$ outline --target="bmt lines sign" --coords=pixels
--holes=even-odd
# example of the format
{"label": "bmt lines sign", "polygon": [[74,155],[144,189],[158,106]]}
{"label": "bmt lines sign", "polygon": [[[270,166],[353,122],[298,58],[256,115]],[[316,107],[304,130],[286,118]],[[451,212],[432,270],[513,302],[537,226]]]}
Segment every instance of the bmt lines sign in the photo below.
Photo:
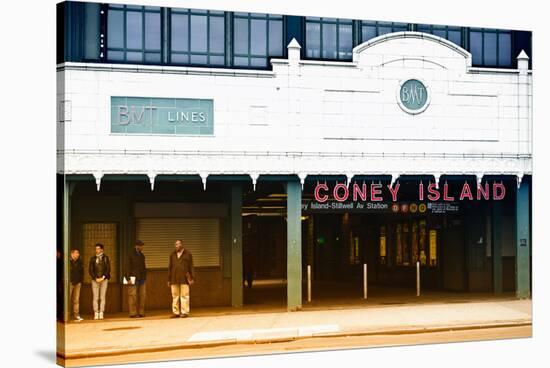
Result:
{"label": "bmt lines sign", "polygon": [[136,134],[158,134],[181,135],[214,135],[213,99],[166,98],[133,97],[111,96],[111,133]]}

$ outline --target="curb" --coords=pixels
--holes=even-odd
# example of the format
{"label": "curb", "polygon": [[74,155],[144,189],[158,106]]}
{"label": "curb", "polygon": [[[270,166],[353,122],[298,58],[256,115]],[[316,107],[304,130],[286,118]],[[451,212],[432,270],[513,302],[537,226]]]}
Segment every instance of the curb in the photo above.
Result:
{"label": "curb", "polygon": [[392,328],[376,330],[351,330],[333,333],[327,333],[313,334],[309,336],[292,336],[244,340],[230,339],[201,342],[182,343],[174,344],[152,345],[144,347],[133,347],[72,353],[64,354],[57,351],[57,357],[66,360],[75,359],[92,358],[140,353],[162,352],[166,351],[186,349],[197,349],[242,344],[256,344],[286,342],[310,338],[328,338],[354,336],[393,335],[414,334],[438,332],[471,330],[493,328],[499,328],[528,326],[532,326],[532,320],[519,320],[517,321],[506,321],[483,324],[462,325],[449,325],[428,327]]}

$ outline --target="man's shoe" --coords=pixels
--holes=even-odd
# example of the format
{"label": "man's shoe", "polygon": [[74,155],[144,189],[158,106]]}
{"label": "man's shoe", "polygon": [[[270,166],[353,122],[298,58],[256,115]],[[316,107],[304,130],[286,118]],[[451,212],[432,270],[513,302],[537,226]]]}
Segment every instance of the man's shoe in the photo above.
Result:
{"label": "man's shoe", "polygon": [[130,315],[129,318],[137,318],[140,316],[136,315]]}
{"label": "man's shoe", "polygon": [[79,315],[77,315],[74,320],[75,322],[79,322],[83,321],[83,317],[82,319]]}
{"label": "man's shoe", "polygon": [[99,314],[99,319],[102,320],[104,319],[104,314],[105,313],[101,312]]}
{"label": "man's shoe", "polygon": [[140,318],[144,318],[146,316],[141,314],[137,316]]}
{"label": "man's shoe", "polygon": [[179,318],[180,316],[181,315],[175,314],[174,314],[169,318]]}
{"label": "man's shoe", "polygon": [[94,320],[98,320],[99,318],[99,314],[100,313],[96,312],[94,314]]}
{"label": "man's shoe", "polygon": [[186,313],[180,315],[182,319],[183,318],[187,318],[189,315]]}

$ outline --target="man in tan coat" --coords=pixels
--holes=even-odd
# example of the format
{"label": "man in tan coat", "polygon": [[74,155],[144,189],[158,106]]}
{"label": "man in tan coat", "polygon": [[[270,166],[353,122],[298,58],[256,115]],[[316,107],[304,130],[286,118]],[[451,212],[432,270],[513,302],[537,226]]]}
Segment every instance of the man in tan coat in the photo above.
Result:
{"label": "man in tan coat", "polygon": [[189,307],[190,303],[189,288],[194,281],[195,275],[192,256],[189,250],[185,249],[182,242],[179,238],[175,243],[175,251],[170,256],[168,274],[168,284],[171,289],[172,299],[172,311],[173,313],[172,318],[183,317],[188,317],[190,308]]}

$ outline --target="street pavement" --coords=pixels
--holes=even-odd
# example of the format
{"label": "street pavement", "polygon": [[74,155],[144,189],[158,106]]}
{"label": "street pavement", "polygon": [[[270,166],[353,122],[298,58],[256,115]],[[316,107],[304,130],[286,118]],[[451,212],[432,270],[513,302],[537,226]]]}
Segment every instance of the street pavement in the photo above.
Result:
{"label": "street pavement", "polygon": [[347,308],[324,310],[308,310],[292,312],[273,312],[224,314],[212,308],[210,313],[193,314],[187,318],[171,319],[169,314],[157,314],[143,319],[107,319],[99,321],[88,320],[78,323],[65,324],[65,350],[58,351],[59,356],[69,359],[78,359],[134,353],[141,353],[220,346],[227,344],[287,341],[317,337],[332,337],[377,334],[390,334],[430,332],[476,328],[486,328],[527,325],[531,323],[532,300],[500,300],[456,302],[434,302],[425,304],[381,305],[365,308]]}

